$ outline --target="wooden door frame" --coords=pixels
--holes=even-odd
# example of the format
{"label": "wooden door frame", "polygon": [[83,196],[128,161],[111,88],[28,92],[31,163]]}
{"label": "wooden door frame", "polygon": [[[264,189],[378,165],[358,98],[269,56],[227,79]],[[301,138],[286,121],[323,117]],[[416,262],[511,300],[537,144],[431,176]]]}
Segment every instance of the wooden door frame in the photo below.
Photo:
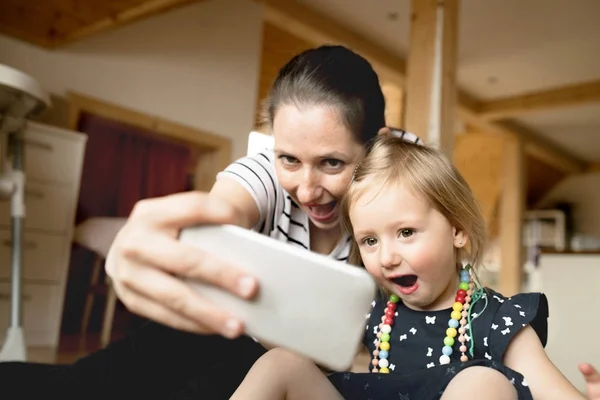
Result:
{"label": "wooden door frame", "polygon": [[69,107],[68,126],[71,130],[78,131],[78,123],[82,113],[87,113],[138,127],[174,140],[196,147],[200,151],[200,155],[194,179],[194,189],[206,191],[210,190],[215,181],[217,173],[226,168],[231,162],[231,152],[232,146],[231,139],[226,138],[159,117],[150,115],[75,92],[67,92]]}

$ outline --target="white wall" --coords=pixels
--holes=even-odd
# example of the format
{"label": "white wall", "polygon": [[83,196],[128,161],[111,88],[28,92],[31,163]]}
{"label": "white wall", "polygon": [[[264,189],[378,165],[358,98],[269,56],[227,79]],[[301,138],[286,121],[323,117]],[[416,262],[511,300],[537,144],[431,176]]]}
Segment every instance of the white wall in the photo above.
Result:
{"label": "white wall", "polygon": [[571,176],[563,180],[546,195],[539,205],[541,206],[552,205],[555,201],[566,202],[573,204],[573,218],[575,231],[580,234],[600,237],[600,173],[596,172]]}
{"label": "white wall", "polygon": [[208,0],[79,41],[58,51],[46,51],[0,35],[0,62],[22,70],[36,78],[48,91],[60,95],[72,90],[153,115],[159,116],[234,139],[233,152],[234,158],[245,154],[248,134],[253,126],[257,94],[261,46],[262,6],[249,0]]}
{"label": "white wall", "polygon": [[540,268],[542,290],[548,298],[549,305],[548,340],[546,351],[551,360],[572,383],[581,391],[585,390],[585,383],[581,374],[578,370],[578,365],[583,362],[592,363],[596,368],[600,368],[600,349],[597,345],[597,340],[600,323],[598,312],[600,305],[597,294],[600,277],[600,255],[579,254],[542,254],[540,261]]}

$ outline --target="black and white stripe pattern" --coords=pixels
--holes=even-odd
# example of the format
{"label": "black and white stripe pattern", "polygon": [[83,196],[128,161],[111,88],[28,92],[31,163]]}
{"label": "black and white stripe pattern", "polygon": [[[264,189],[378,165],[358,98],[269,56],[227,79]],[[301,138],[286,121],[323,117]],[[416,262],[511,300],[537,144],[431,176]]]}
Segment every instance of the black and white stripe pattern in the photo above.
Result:
{"label": "black and white stripe pattern", "polygon": [[[254,199],[259,209],[260,218],[258,223],[253,230],[277,239],[308,250],[310,250],[309,218],[292,199],[288,193],[279,185],[274,168],[274,153],[270,150],[265,150],[253,156],[241,158],[229,166],[217,176],[217,180],[227,176],[234,179],[246,188]],[[342,261],[346,261],[349,255],[350,245],[349,237],[344,236],[329,256]]]}

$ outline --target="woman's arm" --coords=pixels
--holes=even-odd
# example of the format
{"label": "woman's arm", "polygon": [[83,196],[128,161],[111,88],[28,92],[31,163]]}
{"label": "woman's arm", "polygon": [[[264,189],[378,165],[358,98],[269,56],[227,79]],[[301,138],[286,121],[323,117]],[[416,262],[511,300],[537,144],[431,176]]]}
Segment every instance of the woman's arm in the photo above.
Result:
{"label": "woman's arm", "polygon": [[[138,202],[124,226],[115,238],[106,261],[106,269],[118,296],[128,309],[134,313],[177,329],[198,333],[219,334],[232,338],[240,335],[244,331],[241,322],[217,306],[207,301],[183,282],[177,276],[199,280],[225,289],[243,298],[252,298],[258,289],[257,281],[235,266],[223,262],[218,255],[181,243],[178,239],[180,230],[189,226],[207,224],[231,224],[249,228],[257,224],[261,216],[267,214],[273,206],[278,186],[273,178],[274,171],[267,157],[255,158],[245,158],[231,165],[218,179],[210,193],[200,192],[186,192]],[[242,167],[244,172],[235,170]],[[252,168],[256,168],[258,172],[254,173]]]}
{"label": "woman's arm", "polygon": [[504,356],[504,364],[508,367],[520,373],[524,376],[533,396],[537,400],[555,400],[586,399],[562,374],[549,359],[535,331],[528,325],[519,332],[511,341]]}
{"label": "woman's arm", "polygon": [[234,210],[232,220],[230,224],[235,225],[249,229],[256,225],[259,219],[259,210],[255,201],[246,188],[236,181],[228,178],[218,179],[208,195],[226,203]]}

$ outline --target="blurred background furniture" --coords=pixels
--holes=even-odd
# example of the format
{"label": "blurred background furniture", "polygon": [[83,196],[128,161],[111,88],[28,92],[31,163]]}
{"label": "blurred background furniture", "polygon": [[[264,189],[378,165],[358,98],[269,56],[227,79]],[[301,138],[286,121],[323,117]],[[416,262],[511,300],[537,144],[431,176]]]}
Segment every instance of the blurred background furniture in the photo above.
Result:
{"label": "blurred background furniture", "polygon": [[[43,124],[28,122],[24,132],[24,151],[26,155],[23,166],[26,176],[24,199],[26,214],[21,226],[21,265],[20,272],[22,308],[19,313],[25,341],[30,346],[58,347],[60,335],[61,321],[72,239],[74,217],[77,204],[83,160],[87,138],[84,134]],[[11,280],[15,276],[11,271],[11,260],[14,243],[11,225],[11,201],[1,201],[0,206],[0,342],[6,340],[6,334],[11,323],[11,310],[14,306]],[[6,149],[0,148],[0,153],[4,153]]]}
{"label": "blurred background furniture", "polygon": [[75,229],[73,241],[77,244],[93,252],[95,257],[91,273],[90,285],[87,291],[81,326],[82,334],[87,331],[89,324],[93,306],[97,298],[101,296],[105,297],[105,305],[100,337],[101,346],[104,347],[110,343],[115,309],[117,302],[116,294],[110,282],[110,278],[105,274],[104,265],[106,259],[111,245],[117,233],[126,222],[126,218],[108,217],[95,217],[86,220],[78,225]]}

